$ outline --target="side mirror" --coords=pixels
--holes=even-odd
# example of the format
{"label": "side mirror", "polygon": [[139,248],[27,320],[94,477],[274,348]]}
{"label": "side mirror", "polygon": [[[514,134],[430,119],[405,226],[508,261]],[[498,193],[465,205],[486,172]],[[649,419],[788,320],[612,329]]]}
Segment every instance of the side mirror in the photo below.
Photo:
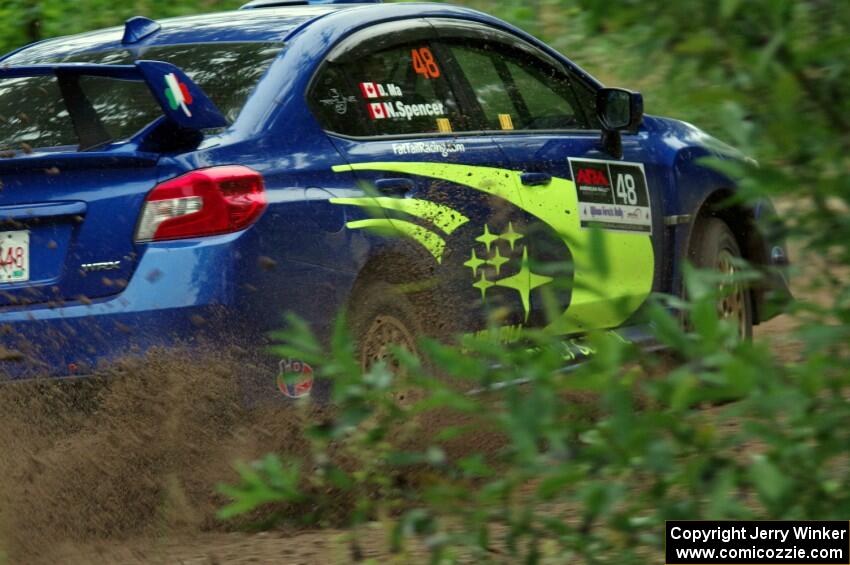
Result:
{"label": "side mirror", "polygon": [[602,88],[597,93],[596,107],[598,116],[603,128],[608,131],[618,131],[636,132],[642,121],[643,115],[643,98],[640,93],[618,88]]}

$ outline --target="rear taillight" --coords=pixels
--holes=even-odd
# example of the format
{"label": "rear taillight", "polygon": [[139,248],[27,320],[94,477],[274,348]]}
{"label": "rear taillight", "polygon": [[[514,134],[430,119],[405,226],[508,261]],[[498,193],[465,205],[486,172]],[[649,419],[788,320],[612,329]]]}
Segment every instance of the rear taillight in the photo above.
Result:
{"label": "rear taillight", "polygon": [[136,242],[142,242],[183,239],[235,232],[247,228],[257,220],[267,205],[263,179],[260,174],[247,167],[234,165],[196,170],[160,184],[148,194],[136,232]]}

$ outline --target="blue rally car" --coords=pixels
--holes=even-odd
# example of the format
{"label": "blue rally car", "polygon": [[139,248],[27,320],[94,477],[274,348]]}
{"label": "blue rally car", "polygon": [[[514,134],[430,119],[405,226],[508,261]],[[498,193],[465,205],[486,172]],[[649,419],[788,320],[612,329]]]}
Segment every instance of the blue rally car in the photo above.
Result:
{"label": "blue rally car", "polygon": [[[386,355],[388,343],[415,347],[415,336],[478,332],[496,323],[508,340],[535,326],[568,337],[615,327],[625,338],[644,342],[650,335],[643,309],[651,293],[681,294],[683,261],[733,274],[739,256],[766,270],[785,261],[785,250],[755,227],[770,207],[725,206],[736,183],[700,164],[701,157],[743,158],[695,127],[675,120],[644,115],[640,94],[605,87],[562,55],[517,28],[477,11],[440,4],[257,0],[238,11],[156,21],[137,16],[119,28],[42,41],[0,59],[0,372],[10,379],[91,374],[99,364],[161,346],[232,346],[252,362],[273,391],[276,377],[290,366],[263,356],[268,331],[281,327],[284,311],[302,316],[325,338],[339,312],[347,313],[363,364]],[[737,321],[744,336],[767,317],[766,297],[784,286],[780,278],[751,289],[737,288],[717,304],[722,315]],[[309,384],[283,390],[294,397],[309,392]]]}

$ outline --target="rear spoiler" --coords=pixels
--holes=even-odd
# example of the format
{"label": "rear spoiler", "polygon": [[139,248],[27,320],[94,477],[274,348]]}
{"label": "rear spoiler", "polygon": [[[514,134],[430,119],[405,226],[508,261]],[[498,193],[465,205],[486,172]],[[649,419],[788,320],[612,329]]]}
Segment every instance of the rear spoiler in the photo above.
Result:
{"label": "rear spoiler", "polygon": [[0,67],[0,79],[55,75],[67,107],[75,126],[82,146],[97,145],[91,142],[102,136],[102,127],[93,108],[80,89],[77,80],[80,76],[93,76],[121,80],[145,82],[168,120],[181,128],[196,131],[227,126],[228,122],[207,95],[178,67],[165,62],[140,60],[131,65],[110,65],[71,63]]}

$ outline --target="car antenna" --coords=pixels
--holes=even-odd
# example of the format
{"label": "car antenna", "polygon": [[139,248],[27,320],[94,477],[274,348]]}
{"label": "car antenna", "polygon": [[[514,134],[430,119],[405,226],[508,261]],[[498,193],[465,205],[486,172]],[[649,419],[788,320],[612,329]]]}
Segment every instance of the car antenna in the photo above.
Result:
{"label": "car antenna", "polygon": [[142,16],[138,16],[130,18],[126,21],[122,43],[124,45],[134,44],[155,33],[161,29],[161,25],[155,21]]}

